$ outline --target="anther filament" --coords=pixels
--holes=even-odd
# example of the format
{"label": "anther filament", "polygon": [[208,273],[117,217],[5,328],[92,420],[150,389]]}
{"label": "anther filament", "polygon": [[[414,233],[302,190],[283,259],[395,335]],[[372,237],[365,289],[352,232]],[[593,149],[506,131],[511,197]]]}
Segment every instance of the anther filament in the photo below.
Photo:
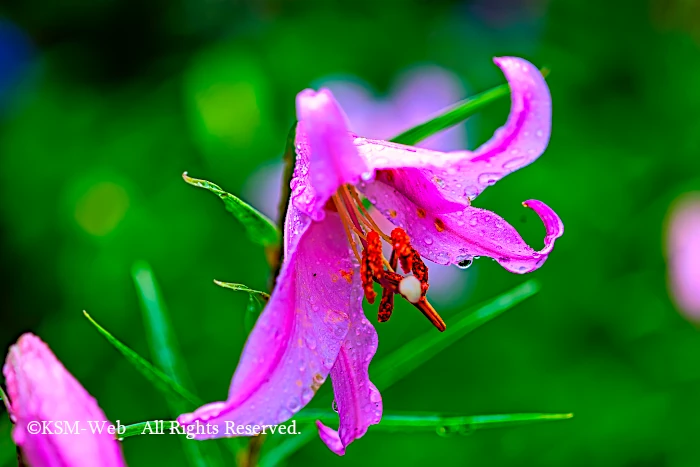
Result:
{"label": "anther filament", "polygon": [[[357,191],[351,186],[343,185],[332,197],[333,204],[340,217],[347,238],[355,257],[359,263],[363,289],[369,303],[373,304],[377,296],[372,284],[378,283],[383,290],[378,312],[378,321],[383,322],[388,321],[393,311],[395,294],[399,294],[421,311],[439,331],[444,331],[447,326],[427,300],[426,295],[428,288],[428,270],[419,253],[411,246],[409,237],[400,226],[392,230],[391,235],[385,235],[364,207]],[[392,246],[392,251],[389,261],[384,257],[382,251],[382,239]],[[404,276],[396,272],[399,266],[408,275]],[[362,246],[361,254],[357,246]]]}

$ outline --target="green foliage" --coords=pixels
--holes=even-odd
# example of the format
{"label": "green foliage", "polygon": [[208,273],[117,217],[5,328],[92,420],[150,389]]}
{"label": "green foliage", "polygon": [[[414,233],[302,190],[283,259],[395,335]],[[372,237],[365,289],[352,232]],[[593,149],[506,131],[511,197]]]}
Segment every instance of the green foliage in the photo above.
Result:
{"label": "green foliage", "polygon": [[275,246],[279,243],[280,237],[279,232],[272,221],[254,208],[237,197],[224,191],[217,185],[207,181],[193,178],[184,173],[183,178],[188,184],[205,189],[215,194],[223,201],[226,208],[244,227],[247,233],[249,240],[264,246]]}
{"label": "green foliage", "polygon": [[[141,261],[136,263],[132,269],[132,275],[140,301],[151,353],[157,365],[173,383],[180,388],[193,386],[173,330],[171,321],[161,295],[152,270],[147,263]],[[220,452],[214,444],[193,443],[183,437],[182,444],[190,465],[199,467],[224,465]],[[190,403],[170,394],[166,394],[172,417],[192,410]]]}
{"label": "green foliage", "polygon": [[[85,311],[82,312],[88,320],[104,338],[132,364],[137,371],[138,371],[158,389],[165,395],[178,400],[186,404],[193,409],[203,404],[203,402],[188,390],[181,386],[170,377],[121,342],[100,325]],[[160,352],[168,352],[168,350],[159,349]]]}

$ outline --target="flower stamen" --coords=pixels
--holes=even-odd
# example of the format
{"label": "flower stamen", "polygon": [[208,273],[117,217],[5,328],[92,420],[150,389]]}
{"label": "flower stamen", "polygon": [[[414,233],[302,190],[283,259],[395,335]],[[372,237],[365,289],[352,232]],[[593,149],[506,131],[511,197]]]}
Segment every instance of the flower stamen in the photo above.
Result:
{"label": "flower stamen", "polygon": [[[382,288],[382,295],[378,311],[378,322],[384,322],[390,319],[394,306],[394,295],[399,294],[421,311],[438,330],[442,331],[446,329],[445,323],[427,300],[426,295],[428,288],[428,270],[419,253],[411,246],[410,239],[404,230],[399,227],[393,229],[390,236],[384,234],[363,205],[359,195],[354,187],[343,185],[332,197],[333,204],[340,217],[344,230],[354,254],[360,265],[360,277],[365,297],[370,304],[374,304],[377,296],[373,284],[378,283]],[[392,246],[392,252],[388,262],[382,252],[382,239]],[[404,273],[410,273],[406,277],[396,272],[399,264]],[[355,236],[359,239],[362,249],[360,253]]]}

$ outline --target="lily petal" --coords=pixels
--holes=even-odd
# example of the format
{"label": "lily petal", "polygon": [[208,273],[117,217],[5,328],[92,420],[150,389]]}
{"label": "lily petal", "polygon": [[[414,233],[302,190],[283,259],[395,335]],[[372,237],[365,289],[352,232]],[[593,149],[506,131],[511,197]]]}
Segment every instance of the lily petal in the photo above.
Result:
{"label": "lily petal", "polygon": [[297,117],[299,121],[295,139],[298,157],[294,176],[291,183],[292,193],[292,202],[302,211],[317,221],[323,219],[325,212],[323,208],[325,204],[335,191],[344,183],[356,184],[360,179],[360,175],[368,171],[366,162],[358,154],[357,150],[348,136],[348,126],[346,117],[329,89],[322,89],[318,92],[308,89],[299,93],[297,97]]}
{"label": "lily petal", "polygon": [[238,436],[229,429],[233,425],[274,425],[285,422],[309,402],[320,385],[324,382],[335,362],[348,329],[348,315],[356,304],[356,295],[361,286],[347,243],[338,239],[344,239],[344,231],[337,213],[328,213],[324,222],[310,222],[309,217],[290,205],[285,227],[285,261],[270,299],[249,337],[232,381],[227,401],[208,404],[189,414],[181,415],[177,420],[183,425],[210,423],[219,427],[216,434],[197,434],[197,439]]}
{"label": "lily petal", "polygon": [[382,413],[382,401],[381,396],[375,385],[369,380],[368,366],[377,349],[378,340],[376,330],[366,318],[362,310],[362,289],[357,289],[357,296],[352,299],[354,304],[351,308],[350,327],[337,359],[331,371],[331,380],[333,385],[336,403],[340,419],[340,426],[337,432],[317,421],[320,436],[330,449],[338,455],[343,455],[347,446],[353,441],[365,434],[369,426],[380,422]]}
{"label": "lily petal", "polygon": [[[110,467],[121,467],[126,465],[118,441],[106,430],[111,424],[95,400],[65,368],[58,360],[45,343],[35,335],[27,333],[21,336],[17,343],[10,348],[3,370],[15,424],[12,434],[13,440],[21,449],[28,466],[62,467],[66,466],[87,467],[98,465]],[[48,430],[57,430],[56,421],[66,422],[60,428],[77,431],[69,436],[35,432],[32,423],[47,424]],[[103,427],[101,434],[92,434],[90,423]]]}
{"label": "lily petal", "polygon": [[[354,141],[361,156],[365,158],[373,171],[384,169],[400,169],[404,175],[413,179],[422,178],[433,184],[445,200],[467,203],[474,199],[487,187],[492,185],[505,176],[529,164],[538,158],[546,149],[551,131],[551,97],[545,81],[538,69],[525,60],[513,57],[504,57],[493,60],[503,70],[511,89],[511,110],[506,124],[495,132],[493,137],[475,151],[457,151],[444,153],[381,141],[358,138]],[[396,179],[403,178],[400,172]]]}
{"label": "lily petal", "polygon": [[469,206],[453,212],[437,214],[424,208],[425,203],[418,204],[392,187],[376,180],[364,188],[364,194],[371,199],[377,200],[375,205],[383,209],[386,216],[396,225],[405,229],[412,240],[412,244],[422,256],[439,264],[457,264],[471,259],[476,256],[487,256],[493,258],[507,270],[516,273],[527,273],[539,268],[544,262],[554,246],[555,239],[563,234],[563,224],[554,211],[541,201],[533,200],[525,201],[524,205],[534,210],[543,221],[546,231],[544,249],[536,251],[526,244],[517,231],[502,218],[490,211]]}
{"label": "lily petal", "polygon": [[471,200],[485,189],[507,174],[532,162],[545,150],[549,139],[551,124],[551,100],[548,88],[538,69],[523,59],[508,57],[495,60],[505,73],[511,88],[512,107],[508,120],[491,139],[474,152],[464,151],[444,153],[379,141],[356,138],[355,143],[360,153],[376,173],[374,181],[359,185],[362,191],[392,222],[404,228],[413,240],[415,248],[425,257],[440,264],[458,264],[475,256],[490,256],[511,272],[524,273],[537,269],[546,259],[554,244],[554,240],[563,234],[563,225],[557,215],[545,204],[535,200],[525,203],[539,214],[546,227],[545,248],[538,252],[528,246],[511,226],[501,218],[490,212],[470,207]]}

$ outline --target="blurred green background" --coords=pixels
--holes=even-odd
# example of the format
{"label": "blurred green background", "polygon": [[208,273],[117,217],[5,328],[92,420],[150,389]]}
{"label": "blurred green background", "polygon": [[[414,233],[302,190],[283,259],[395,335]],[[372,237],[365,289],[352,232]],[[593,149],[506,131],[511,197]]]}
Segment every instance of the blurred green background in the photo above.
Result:
{"label": "blurred green background", "polygon": [[[130,271],[135,260],[148,260],[157,276],[199,395],[206,400],[223,400],[245,338],[243,316],[248,296],[214,286],[213,278],[265,289],[269,273],[262,248],[249,242],[240,226],[212,195],[184,184],[181,172],[213,181],[246,199],[252,174],[281,157],[297,91],[332,76],[352,74],[384,96],[398,74],[416,64],[438,65],[459,77],[463,88],[475,93],[504,82],[491,57],[515,54],[552,70],[553,130],[549,150],[534,164],[504,179],[475,202],[504,216],[538,249],[544,228],[519,202],[532,198],[543,200],[559,213],[567,229],[543,268],[529,275],[542,283],[542,292],[456,344],[383,394],[385,410],[478,414],[529,412],[575,412],[573,420],[477,432],[469,436],[388,433],[372,430],[337,458],[316,438],[287,460],[289,465],[384,465],[599,466],[700,466],[700,333],[677,312],[668,296],[662,239],[667,208],[680,193],[700,187],[700,3],[696,0],[521,0],[329,2],[273,0],[153,1],[119,0],[50,2],[29,0],[0,6],[0,249],[3,279],[0,283],[0,349],[5,349],[27,330],[39,335],[99,402],[109,418],[124,423],[172,417],[162,396],[97,334],[80,313],[83,309],[141,355],[150,355]],[[449,327],[451,315],[526,280],[483,258],[462,274],[458,287],[469,291],[439,307]],[[128,465],[185,465],[181,443],[174,436],[141,436],[124,441]],[[411,307],[401,307],[388,324],[379,326],[379,358],[429,326]],[[508,103],[504,100],[471,120],[468,127],[470,148],[485,141],[507,116]],[[8,420],[0,418],[0,465],[15,465]],[[372,318],[377,308],[365,307]]]}

